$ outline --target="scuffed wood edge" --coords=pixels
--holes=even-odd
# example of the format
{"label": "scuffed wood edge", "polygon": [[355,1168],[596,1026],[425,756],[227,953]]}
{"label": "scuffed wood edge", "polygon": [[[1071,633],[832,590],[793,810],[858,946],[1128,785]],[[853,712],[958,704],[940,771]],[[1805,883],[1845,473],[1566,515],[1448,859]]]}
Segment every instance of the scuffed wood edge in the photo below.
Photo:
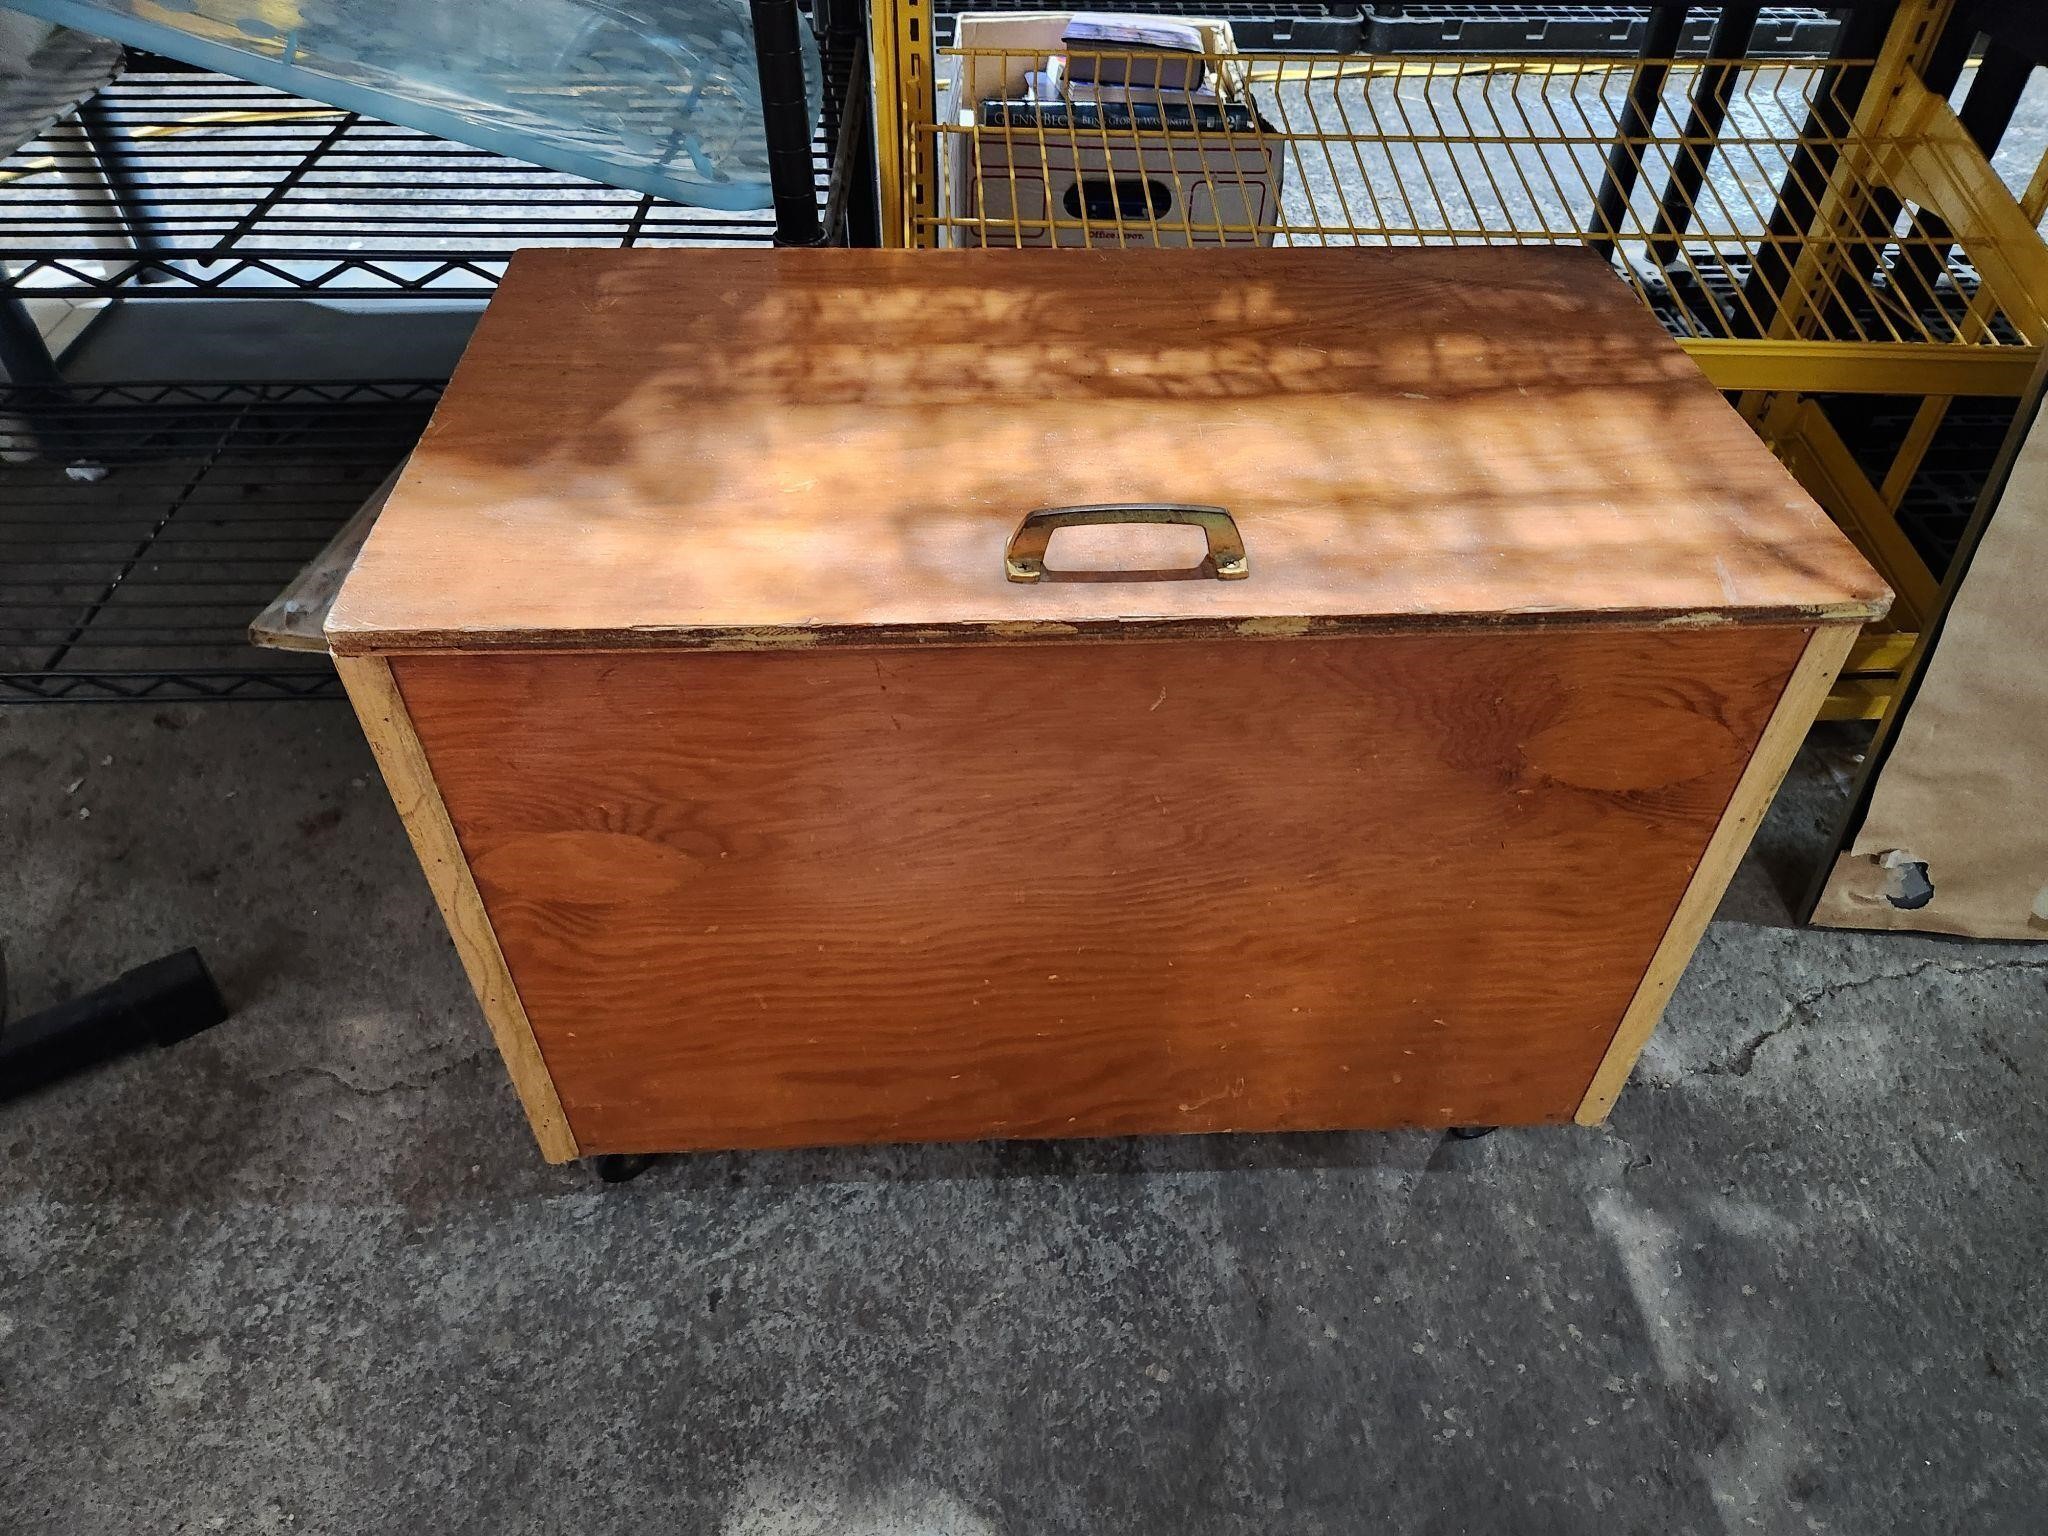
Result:
{"label": "scuffed wood edge", "polygon": [[1804,647],[1641,981],[1574,1116],[1580,1125],[1598,1125],[1607,1118],[1722,898],[1763,817],[1820,710],[1861,629],[1855,624],[1817,627]]}
{"label": "scuffed wood edge", "polygon": [[387,661],[381,657],[335,656],[334,660],[544,1156],[552,1163],[576,1159],[580,1152],[450,820]]}
{"label": "scuffed wood edge", "polygon": [[1437,613],[1096,619],[1080,620],[980,619],[929,625],[892,624],[738,627],[707,626],[558,629],[394,629],[363,626],[344,611],[324,631],[333,654],[485,654],[496,651],[614,651],[652,648],[680,652],[742,652],[929,647],[993,643],[1152,643],[1197,640],[1284,640],[1413,634],[1494,633],[1505,631],[1684,630],[1730,627],[1859,625],[1884,616],[1890,605],[1889,593],[1879,598],[1805,607],[1705,610],[1534,610],[1479,614]]}

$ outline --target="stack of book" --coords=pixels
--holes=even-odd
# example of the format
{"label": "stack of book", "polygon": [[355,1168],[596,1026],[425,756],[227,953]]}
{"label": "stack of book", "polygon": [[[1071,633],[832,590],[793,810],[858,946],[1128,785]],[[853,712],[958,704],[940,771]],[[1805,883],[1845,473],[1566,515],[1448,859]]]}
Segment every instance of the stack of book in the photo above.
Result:
{"label": "stack of book", "polygon": [[1207,62],[1207,46],[1201,31],[1191,23],[1166,19],[1079,12],[1068,21],[1061,39],[1068,52],[1062,61],[1065,88],[1070,98],[1103,102],[1158,98],[1162,95],[1216,97]]}

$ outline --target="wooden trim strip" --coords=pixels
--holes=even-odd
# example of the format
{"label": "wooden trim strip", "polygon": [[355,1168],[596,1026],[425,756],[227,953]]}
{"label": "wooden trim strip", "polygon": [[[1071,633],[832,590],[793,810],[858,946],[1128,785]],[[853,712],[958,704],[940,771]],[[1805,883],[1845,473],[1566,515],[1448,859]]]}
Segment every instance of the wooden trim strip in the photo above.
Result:
{"label": "wooden trim strip", "polygon": [[1804,649],[1715,830],[1576,1113],[1578,1124],[1597,1125],[1605,1120],[1656,1025],[1771,802],[1821,708],[1860,631],[1854,624],[1817,627]]}
{"label": "wooden trim strip", "polygon": [[1277,615],[1264,617],[1067,620],[973,620],[931,625],[871,623],[724,629],[709,626],[492,630],[472,624],[462,629],[357,627],[345,616],[325,629],[330,649],[335,656],[506,652],[637,651],[653,646],[680,653],[904,648],[992,644],[1149,643],[1213,640],[1287,640],[1411,634],[1498,633],[1509,630],[1580,631],[1603,628],[1633,630],[1691,630],[1724,627],[1861,625],[1884,617],[1893,602],[1889,590],[1878,595],[1819,605],[1705,610],[1558,610],[1507,613],[1421,613],[1361,616]]}
{"label": "wooden trim strip", "polygon": [[384,657],[336,656],[334,660],[543,1153],[550,1163],[576,1159],[579,1149],[402,698]]}

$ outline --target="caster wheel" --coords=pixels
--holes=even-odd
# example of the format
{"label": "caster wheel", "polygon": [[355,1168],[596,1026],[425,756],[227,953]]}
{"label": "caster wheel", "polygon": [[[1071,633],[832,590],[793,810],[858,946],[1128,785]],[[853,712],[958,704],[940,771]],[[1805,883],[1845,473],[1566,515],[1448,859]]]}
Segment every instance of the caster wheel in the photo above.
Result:
{"label": "caster wheel", "polygon": [[1498,1128],[1494,1126],[1456,1126],[1447,1128],[1446,1134],[1451,1138],[1463,1141],[1476,1140],[1493,1134]]}
{"label": "caster wheel", "polygon": [[607,1184],[622,1184],[637,1177],[659,1160],[654,1154],[609,1154],[595,1157],[592,1161],[594,1170],[599,1180]]}

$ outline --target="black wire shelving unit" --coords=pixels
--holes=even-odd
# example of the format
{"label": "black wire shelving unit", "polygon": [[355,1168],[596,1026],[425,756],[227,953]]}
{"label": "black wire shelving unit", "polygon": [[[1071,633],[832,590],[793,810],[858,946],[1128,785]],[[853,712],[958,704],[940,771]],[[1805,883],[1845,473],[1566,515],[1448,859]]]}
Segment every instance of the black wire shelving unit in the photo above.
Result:
{"label": "black wire shelving unit", "polygon": [[[773,212],[722,213],[683,206],[559,173],[220,75],[184,70],[145,59],[99,94],[93,135],[69,119],[0,164],[0,251],[18,296],[77,300],[300,295],[348,299],[487,299],[519,246],[740,246],[769,244],[776,234]],[[819,143],[818,185],[821,197],[829,175]]]}
{"label": "black wire shelving unit", "polygon": [[340,693],[333,669],[321,655],[254,649],[246,643],[246,626],[410,451],[441,392],[439,380],[344,383],[183,383],[0,387],[0,702],[326,698]]}
{"label": "black wire shelving unit", "polygon": [[[691,208],[552,171],[150,55],[130,55],[125,73],[73,115],[0,163],[0,306],[47,298],[97,308],[102,319],[124,305],[241,298],[482,302],[489,296],[520,246],[767,247],[779,234],[774,210],[734,214]],[[414,445],[440,393],[441,380],[91,383],[68,381],[46,357],[0,388],[0,703],[307,699],[339,696],[337,677],[322,656],[251,648],[245,626],[320,549]],[[865,79],[843,45],[858,11],[842,5],[835,38],[820,35],[827,104],[812,140],[813,183],[821,212],[844,211],[847,238],[860,215],[857,180],[831,175],[850,85]]]}

